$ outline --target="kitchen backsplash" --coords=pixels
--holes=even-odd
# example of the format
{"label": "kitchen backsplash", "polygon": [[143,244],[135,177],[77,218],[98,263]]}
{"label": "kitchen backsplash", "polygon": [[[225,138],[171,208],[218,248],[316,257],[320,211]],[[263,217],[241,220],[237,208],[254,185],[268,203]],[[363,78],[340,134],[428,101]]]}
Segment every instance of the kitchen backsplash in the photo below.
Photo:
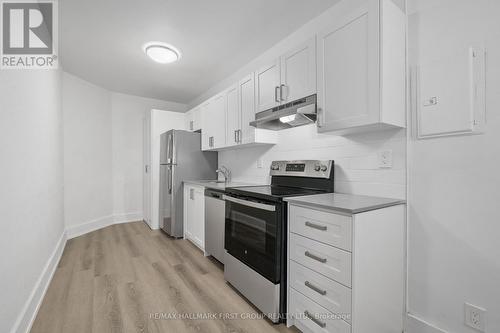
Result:
{"label": "kitchen backsplash", "polygon": [[[315,125],[309,125],[280,131],[278,144],[271,146],[262,146],[224,151],[219,152],[219,165],[224,165],[232,171],[232,180],[237,181],[264,184],[270,183],[269,170],[270,165],[273,160],[289,160],[312,159],[324,160],[331,159],[335,160],[335,191],[341,193],[378,196],[405,199],[406,195],[406,130],[390,130],[379,132],[363,133],[346,136],[337,136],[326,134],[318,134]],[[392,152],[392,167],[388,168],[380,166],[380,154],[385,152]]]}

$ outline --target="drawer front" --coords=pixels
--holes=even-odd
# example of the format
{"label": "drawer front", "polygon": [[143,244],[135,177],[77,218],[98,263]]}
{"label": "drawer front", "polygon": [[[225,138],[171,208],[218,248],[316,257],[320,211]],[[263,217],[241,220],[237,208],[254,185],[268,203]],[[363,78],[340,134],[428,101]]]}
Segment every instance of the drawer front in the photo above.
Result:
{"label": "drawer front", "polygon": [[343,315],[344,320],[350,323],[351,305],[351,289],[348,288],[340,284],[293,261],[289,261],[290,282],[290,286],[301,293],[305,295],[329,311],[335,314]]}
{"label": "drawer front", "polygon": [[312,240],[292,233],[290,233],[290,259],[295,261],[344,285],[351,288],[351,255],[349,252],[321,243]]}
{"label": "drawer front", "polygon": [[352,249],[352,217],[326,212],[290,205],[290,231],[318,241],[349,251]]}
{"label": "drawer front", "polygon": [[[305,296],[290,288],[290,306],[289,313],[294,317],[294,325],[303,332],[344,333],[351,333],[351,326],[343,320],[335,317],[328,311]],[[311,319],[312,316],[315,319]]]}

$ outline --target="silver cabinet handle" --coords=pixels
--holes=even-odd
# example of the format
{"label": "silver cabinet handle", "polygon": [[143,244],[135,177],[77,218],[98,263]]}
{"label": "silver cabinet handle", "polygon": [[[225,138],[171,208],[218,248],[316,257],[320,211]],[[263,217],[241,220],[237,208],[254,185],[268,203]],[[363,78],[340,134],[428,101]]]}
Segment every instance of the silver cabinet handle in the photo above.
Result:
{"label": "silver cabinet handle", "polygon": [[279,103],[280,101],[280,99],[278,97],[278,91],[280,87],[278,86],[276,86],[275,89],[275,102]]}
{"label": "silver cabinet handle", "polygon": [[190,189],[190,199],[193,200],[194,200],[194,189]]}
{"label": "silver cabinet handle", "polygon": [[240,129],[236,131],[238,132],[237,138],[238,136],[238,143],[241,143],[242,141],[242,130]]}
{"label": "silver cabinet handle", "polygon": [[283,84],[281,84],[280,87],[280,99],[281,101],[285,101],[285,98],[283,98],[283,88],[285,88],[287,87]]}
{"label": "silver cabinet handle", "polygon": [[317,229],[318,230],[325,231],[327,230],[327,226],[325,226],[309,222],[310,221],[306,221],[305,224],[307,226],[311,228]]}
{"label": "silver cabinet handle", "polygon": [[326,258],[322,258],[309,252],[310,251],[305,251],[304,255],[310,258],[318,261],[322,263],[326,263],[327,261],[327,259]]}
{"label": "silver cabinet handle", "polygon": [[234,130],[234,142],[237,143],[238,143],[238,130]]}
{"label": "silver cabinet handle", "polygon": [[193,130],[194,128],[193,121],[190,121],[190,130]]}
{"label": "silver cabinet handle", "polygon": [[318,293],[322,295],[326,295],[326,290],[323,290],[316,286],[312,284],[308,281],[305,281],[305,286],[306,286]]}
{"label": "silver cabinet handle", "polygon": [[308,310],[304,311],[304,315],[316,324],[322,328],[325,328],[327,324],[315,318]]}

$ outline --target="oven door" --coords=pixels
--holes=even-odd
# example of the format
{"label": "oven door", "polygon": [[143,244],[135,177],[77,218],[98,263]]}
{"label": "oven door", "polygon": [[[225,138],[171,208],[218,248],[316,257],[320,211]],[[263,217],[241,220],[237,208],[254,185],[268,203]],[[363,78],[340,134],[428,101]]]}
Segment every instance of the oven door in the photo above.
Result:
{"label": "oven door", "polygon": [[275,284],[280,283],[281,255],[281,242],[282,214],[281,204],[257,201],[247,198],[225,195],[226,204],[225,217],[225,248],[227,252]]}

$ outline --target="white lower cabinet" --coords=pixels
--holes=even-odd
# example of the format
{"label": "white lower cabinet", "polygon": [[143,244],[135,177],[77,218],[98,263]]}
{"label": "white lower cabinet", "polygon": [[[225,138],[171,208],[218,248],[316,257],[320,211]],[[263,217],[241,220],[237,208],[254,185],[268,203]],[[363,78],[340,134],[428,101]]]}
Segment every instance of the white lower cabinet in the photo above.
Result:
{"label": "white lower cabinet", "polygon": [[204,251],[205,229],[205,202],[204,187],[190,184],[184,184],[184,238],[189,240],[202,250]]}
{"label": "white lower cabinet", "polygon": [[403,329],[404,299],[405,205],[397,205],[354,214],[347,214],[289,202],[288,217],[288,289],[287,326],[295,326],[303,332],[366,333],[401,333]]}
{"label": "white lower cabinet", "polygon": [[290,310],[294,317],[294,323],[297,328],[304,332],[318,332],[341,333],[351,333],[351,326],[346,322],[340,319],[338,319],[327,309],[319,305],[307,297],[291,288],[289,295]]}

